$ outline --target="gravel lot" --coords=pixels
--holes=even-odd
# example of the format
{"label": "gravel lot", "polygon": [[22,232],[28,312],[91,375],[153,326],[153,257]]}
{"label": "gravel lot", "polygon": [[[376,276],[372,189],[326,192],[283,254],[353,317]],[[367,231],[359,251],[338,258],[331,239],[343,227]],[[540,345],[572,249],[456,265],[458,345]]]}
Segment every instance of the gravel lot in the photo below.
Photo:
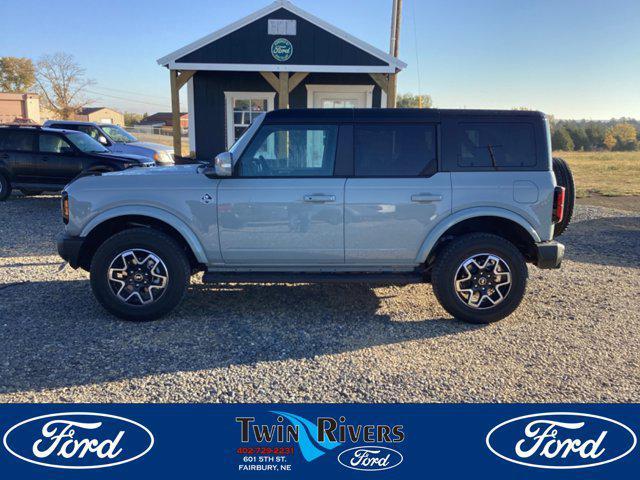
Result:
{"label": "gravel lot", "polygon": [[105,314],[91,295],[87,273],[65,269],[61,273],[53,239],[61,227],[57,197],[24,198],[16,195],[0,206],[0,402],[499,402],[640,402],[640,214],[599,207],[578,206],[576,221],[564,238],[569,254],[561,271],[541,271],[531,266],[528,294],[519,310],[506,321],[486,327],[472,326],[450,319],[435,301],[429,285],[369,289],[366,285],[276,285],[211,287],[194,280],[186,302],[168,318],[149,324],[128,324]]}

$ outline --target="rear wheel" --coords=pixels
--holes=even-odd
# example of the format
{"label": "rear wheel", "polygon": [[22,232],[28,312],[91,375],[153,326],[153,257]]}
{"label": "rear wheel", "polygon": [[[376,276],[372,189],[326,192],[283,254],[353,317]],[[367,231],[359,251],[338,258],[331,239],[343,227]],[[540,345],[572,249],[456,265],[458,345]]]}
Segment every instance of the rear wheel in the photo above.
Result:
{"label": "rear wheel", "polygon": [[435,296],[443,307],[454,317],[467,322],[484,324],[500,320],[511,314],[519,305],[524,295],[528,273],[524,257],[512,243],[501,237],[491,234],[479,233],[465,235],[451,241],[436,258],[432,272],[432,283]]}
{"label": "rear wheel", "polygon": [[5,174],[0,173],[0,201],[3,201],[7,199],[11,193],[12,189],[11,185],[8,178],[4,175]]}
{"label": "rear wheel", "polygon": [[568,227],[572,217],[575,203],[575,186],[572,172],[566,161],[560,158],[553,158],[553,169],[555,176],[557,185],[565,188],[565,193],[564,212],[562,221],[554,225],[554,237],[559,237]]}
{"label": "rear wheel", "polygon": [[173,238],[156,230],[145,228],[136,228],[123,231],[106,240],[98,249],[92,259],[90,273],[92,289],[96,297],[105,309],[119,318],[135,321],[145,321],[157,319],[174,309],[183,299],[190,279],[191,269],[185,252]]}

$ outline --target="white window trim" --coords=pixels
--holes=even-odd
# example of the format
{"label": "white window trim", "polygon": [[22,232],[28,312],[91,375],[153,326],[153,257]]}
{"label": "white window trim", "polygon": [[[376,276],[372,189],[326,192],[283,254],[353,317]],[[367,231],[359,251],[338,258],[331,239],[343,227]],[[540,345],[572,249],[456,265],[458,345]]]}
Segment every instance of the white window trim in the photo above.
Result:
{"label": "white window trim", "polygon": [[195,113],[194,89],[193,84],[193,77],[188,80],[187,85],[188,111],[188,119],[189,125],[188,129],[189,149],[189,154],[196,152]]}
{"label": "white window trim", "polygon": [[260,92],[232,92],[224,91],[225,98],[226,120],[227,144],[227,150],[231,147],[235,140],[234,135],[233,101],[238,100],[267,99],[267,111],[270,111],[274,109],[275,92],[268,92],[264,91]]}
{"label": "white window trim", "polygon": [[374,85],[318,85],[306,84],[307,92],[307,108],[314,108],[314,97],[315,93],[355,93],[366,94],[366,108],[372,108],[373,102],[373,95]]}

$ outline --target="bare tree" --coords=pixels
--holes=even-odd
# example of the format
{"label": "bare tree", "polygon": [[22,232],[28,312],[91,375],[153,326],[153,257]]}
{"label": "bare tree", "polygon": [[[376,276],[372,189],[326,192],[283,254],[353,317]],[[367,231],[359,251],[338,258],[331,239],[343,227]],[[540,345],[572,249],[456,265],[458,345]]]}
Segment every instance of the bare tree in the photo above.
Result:
{"label": "bare tree", "polygon": [[70,119],[78,109],[92,102],[83,95],[85,89],[95,83],[93,80],[85,78],[85,70],[77,63],[72,55],[60,52],[52,55],[43,55],[36,64],[36,81],[44,101],[44,106],[62,119]]}

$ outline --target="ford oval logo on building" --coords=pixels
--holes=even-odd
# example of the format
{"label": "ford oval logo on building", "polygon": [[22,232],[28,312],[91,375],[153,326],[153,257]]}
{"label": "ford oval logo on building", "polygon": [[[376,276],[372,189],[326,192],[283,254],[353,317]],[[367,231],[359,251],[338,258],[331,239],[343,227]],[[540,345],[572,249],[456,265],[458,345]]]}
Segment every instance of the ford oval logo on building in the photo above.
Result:
{"label": "ford oval logo on building", "polygon": [[397,451],[390,448],[377,446],[361,446],[347,449],[341,452],[338,456],[338,462],[346,468],[363,471],[374,471],[387,470],[395,467],[401,464],[404,456]]}
{"label": "ford oval logo on building", "polygon": [[3,443],[8,452],[21,460],[46,467],[66,469],[93,469],[111,467],[136,460],[150,451],[154,443],[154,437],[150,430],[141,424],[123,417],[105,414],[84,412],[71,412],[45,415],[28,419],[13,426],[4,434]]}
{"label": "ford oval logo on building", "polygon": [[605,417],[589,414],[566,412],[550,412],[523,416],[508,420],[494,427],[486,436],[486,443],[491,452],[504,460],[529,467],[552,469],[574,469],[600,466],[621,459],[633,451],[637,443],[637,436],[629,427],[618,421]]}

